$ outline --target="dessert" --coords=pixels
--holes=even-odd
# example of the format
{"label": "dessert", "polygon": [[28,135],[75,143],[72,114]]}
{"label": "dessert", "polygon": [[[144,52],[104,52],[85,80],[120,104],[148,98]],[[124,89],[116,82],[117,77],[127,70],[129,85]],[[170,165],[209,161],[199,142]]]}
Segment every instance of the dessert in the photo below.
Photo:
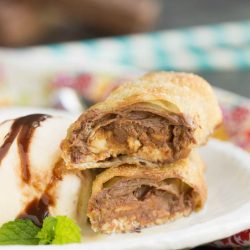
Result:
{"label": "dessert", "polygon": [[39,226],[42,224],[44,218],[50,215],[65,215],[73,219],[82,223],[86,212],[86,202],[82,199],[89,200],[87,195],[79,199],[81,193],[90,187],[88,172],[72,171],[67,170],[65,164],[61,158],[59,145],[66,133],[67,128],[72,120],[60,117],[54,117],[42,114],[34,114],[3,122],[0,126],[0,194],[1,198],[0,209],[0,226],[4,223],[19,218],[26,218],[30,219]]}
{"label": "dessert", "polygon": [[[83,229],[87,224],[87,216],[93,231],[103,233],[121,233],[138,231],[142,228],[165,223],[179,217],[186,216],[203,208],[207,197],[207,188],[204,176],[205,166],[196,149],[207,142],[209,137],[221,122],[221,112],[211,87],[205,80],[193,74],[165,72],[147,74],[134,82],[126,83],[111,93],[106,100],[93,106],[85,112],[74,122],[65,118],[39,114],[30,115],[0,123],[0,194],[3,201],[0,205],[0,225],[17,218],[30,219],[37,225],[41,227],[45,218],[47,224],[52,219],[45,217],[59,215],[57,221],[72,219]],[[72,242],[80,242],[80,230],[71,229],[78,232]],[[42,230],[34,238],[41,236],[43,242],[47,242]]]}
{"label": "dessert", "polygon": [[93,230],[100,233],[129,232],[137,231],[142,228],[167,222],[181,216],[188,216],[191,212],[200,210],[205,205],[207,190],[204,175],[204,164],[196,152],[196,148],[206,143],[209,137],[221,122],[222,116],[218,103],[211,87],[205,80],[198,76],[192,74],[171,72],[148,73],[133,82],[125,83],[112,92],[106,100],[91,107],[85,112],[69,127],[67,136],[61,144],[62,156],[66,164],[72,169],[85,170],[90,169],[97,172],[93,185],[87,213]]}
{"label": "dessert", "polygon": [[106,100],[93,106],[81,115],[77,121],[73,123],[68,131],[67,137],[62,144],[62,156],[66,163],[74,168],[81,169],[95,168],[117,166],[124,163],[135,164],[141,164],[152,167],[164,166],[165,165],[187,157],[191,150],[196,147],[205,143],[214,129],[221,121],[221,112],[214,94],[209,84],[201,78],[193,74],[166,72],[159,73],[150,73],[133,82],[124,84],[114,91],[110,95]]}
{"label": "dessert", "polygon": [[89,202],[88,213],[93,231],[105,233],[138,231],[142,228],[163,223],[181,216],[187,216],[193,211],[197,211],[201,209],[205,202],[207,194],[207,190],[204,178],[204,166],[198,154],[192,153],[190,157],[164,167],[148,168],[136,165],[123,165],[105,170],[96,177],[93,184],[92,194]]}

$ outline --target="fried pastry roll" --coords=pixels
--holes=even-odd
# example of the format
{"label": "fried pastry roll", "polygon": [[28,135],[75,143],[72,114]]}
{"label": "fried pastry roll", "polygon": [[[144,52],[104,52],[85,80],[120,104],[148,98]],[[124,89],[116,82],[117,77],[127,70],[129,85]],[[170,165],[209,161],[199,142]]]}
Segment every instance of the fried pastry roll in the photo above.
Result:
{"label": "fried pastry roll", "polygon": [[88,207],[88,215],[93,230],[97,232],[107,233],[136,231],[141,228],[164,223],[175,218],[188,215],[193,211],[199,211],[204,205],[207,194],[207,190],[203,175],[204,169],[203,163],[197,154],[192,153],[188,159],[183,159],[168,166],[153,168],[147,168],[136,165],[124,165],[112,168],[108,168],[98,175],[94,181],[91,196]]}
{"label": "fried pastry roll", "polygon": [[68,165],[81,169],[116,166],[127,163],[130,164],[143,164],[147,166],[161,166],[187,157],[192,148],[205,143],[214,129],[221,121],[221,112],[212,89],[208,83],[200,77],[192,74],[180,73],[172,73],[162,72],[160,73],[150,73],[135,81],[123,84],[117,89],[103,102],[96,104],[81,115],[77,121],[72,124],[68,131],[68,135],[61,145],[62,151],[62,156]]}

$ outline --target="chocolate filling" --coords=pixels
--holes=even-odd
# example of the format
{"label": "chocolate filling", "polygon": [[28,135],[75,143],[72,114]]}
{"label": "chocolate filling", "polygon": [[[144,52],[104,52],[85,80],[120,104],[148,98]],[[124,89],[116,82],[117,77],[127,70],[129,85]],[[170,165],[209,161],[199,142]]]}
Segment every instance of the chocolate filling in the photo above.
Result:
{"label": "chocolate filling", "polygon": [[[194,194],[192,188],[178,179],[169,179],[159,182],[147,179],[140,179],[118,178],[115,183],[108,184],[104,186],[103,190],[91,199],[89,203],[89,214],[91,218],[91,222],[93,227],[102,232],[108,232],[113,230],[112,228],[116,228],[117,231],[133,231],[143,227],[155,224],[160,224],[173,217],[178,213],[182,212],[187,216],[194,208]],[[117,228],[117,224],[113,220],[120,221],[125,220],[128,224],[124,230],[123,227]],[[107,225],[111,228],[107,230]]]}
{"label": "chocolate filling", "polygon": [[190,145],[195,142],[193,136],[194,129],[183,116],[182,114],[169,113],[153,106],[149,106],[144,104],[137,104],[116,112],[103,115],[98,114],[93,110],[86,116],[84,121],[81,121],[81,127],[72,131],[72,135],[70,139],[70,154],[72,163],[79,163],[91,161],[96,162],[102,162],[122,156],[132,156],[147,161],[155,163],[170,163],[187,156],[190,151]]}

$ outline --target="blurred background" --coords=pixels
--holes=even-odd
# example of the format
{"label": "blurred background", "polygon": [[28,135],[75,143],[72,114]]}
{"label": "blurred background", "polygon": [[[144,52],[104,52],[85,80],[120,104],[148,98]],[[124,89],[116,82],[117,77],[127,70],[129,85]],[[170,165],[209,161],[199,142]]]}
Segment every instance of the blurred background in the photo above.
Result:
{"label": "blurred background", "polygon": [[56,0],[58,1],[48,0],[41,1],[33,0],[0,0],[0,46],[15,47],[34,45],[48,43],[62,42],[83,39],[94,38],[158,30],[175,29],[192,26],[245,20],[250,18],[250,4],[248,0],[241,0],[237,1],[231,0],[208,1],[204,0],[191,0],[187,1],[177,0],[173,1],[169,0],[140,0],[136,1],[130,0],[123,1],[121,0]]}
{"label": "blurred background", "polygon": [[[203,76],[216,86],[250,98],[250,2],[246,0],[209,0],[191,0],[187,1],[177,0],[125,0],[56,0],[0,0],[0,106],[17,105],[26,105],[62,107],[73,104],[76,94],[88,105],[104,98],[109,92],[123,81],[141,75],[144,71],[159,70],[172,70],[194,72]],[[74,89],[75,93],[70,92],[68,88]]]}
{"label": "blurred background", "polygon": [[[250,100],[250,63],[250,0],[109,0],[0,0],[0,115],[5,112],[9,114],[14,111],[4,107],[22,106],[58,108],[66,110],[77,115],[87,107],[103,99],[115,88],[124,81],[137,77],[148,71],[159,70],[169,70],[193,72],[203,76],[214,86],[224,117],[224,124],[218,129],[215,135],[218,139],[229,140],[250,152]],[[230,246],[230,242],[238,242],[249,246],[248,230],[240,238],[238,234],[230,241],[218,242],[219,246]],[[18,114],[39,112],[31,108],[18,110]]]}

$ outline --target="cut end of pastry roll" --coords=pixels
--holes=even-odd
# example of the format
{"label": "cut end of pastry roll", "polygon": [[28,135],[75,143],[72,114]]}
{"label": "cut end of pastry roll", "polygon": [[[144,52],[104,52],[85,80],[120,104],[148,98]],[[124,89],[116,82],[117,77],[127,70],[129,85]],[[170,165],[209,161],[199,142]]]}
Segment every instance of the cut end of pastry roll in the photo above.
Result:
{"label": "cut end of pastry roll", "polygon": [[169,166],[156,168],[147,168],[135,165],[125,165],[105,170],[97,176],[93,184],[92,195],[89,202],[88,209],[88,216],[90,220],[92,228],[95,232],[108,233],[133,232],[145,227],[164,223],[182,216],[188,216],[191,212],[200,210],[204,205],[207,195],[207,190],[203,175],[204,170],[204,166],[199,156],[195,154],[191,154],[190,158],[182,160]]}
{"label": "cut end of pastry roll", "polygon": [[70,126],[67,137],[62,144],[62,155],[67,164],[80,169],[104,167],[117,166],[124,163],[135,164],[143,164],[146,166],[161,166],[187,157],[191,149],[206,142],[209,136],[217,125],[221,122],[221,112],[214,94],[211,87],[205,80],[198,76],[192,74],[168,72],[161,72],[159,73],[150,73],[133,82],[124,84],[117,89],[103,102],[92,107],[79,117],[77,121]]}

